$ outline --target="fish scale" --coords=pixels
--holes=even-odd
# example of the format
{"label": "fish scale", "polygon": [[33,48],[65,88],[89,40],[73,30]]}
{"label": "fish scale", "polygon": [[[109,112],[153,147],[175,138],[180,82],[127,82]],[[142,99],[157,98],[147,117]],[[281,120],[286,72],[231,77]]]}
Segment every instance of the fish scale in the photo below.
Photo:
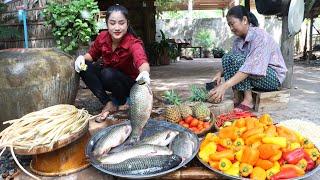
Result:
{"label": "fish scale", "polygon": [[131,133],[129,142],[132,143],[139,141],[141,136],[142,130],[145,125],[150,117],[152,109],[153,96],[152,91],[149,85],[146,83],[142,81],[138,81],[138,82],[134,84],[130,91],[130,95],[129,99],[130,105],[129,115],[130,121],[132,128],[132,133]]}
{"label": "fish scale", "polygon": [[165,171],[173,168],[177,166],[181,163],[182,159],[178,155],[172,154],[174,155],[160,155],[147,157],[143,157],[131,158],[127,160],[117,164],[102,164],[101,166],[105,169],[111,172],[112,172],[130,175],[135,175],[140,174],[138,175],[152,174]]}

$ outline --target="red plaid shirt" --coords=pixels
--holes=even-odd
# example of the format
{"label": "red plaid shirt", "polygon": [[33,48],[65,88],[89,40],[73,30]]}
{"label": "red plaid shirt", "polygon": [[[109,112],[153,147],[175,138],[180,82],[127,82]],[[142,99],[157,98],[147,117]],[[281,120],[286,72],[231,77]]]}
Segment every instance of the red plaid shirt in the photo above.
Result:
{"label": "red plaid shirt", "polygon": [[125,34],[120,43],[118,47],[112,52],[112,42],[111,35],[106,31],[104,31],[99,34],[94,42],[90,48],[88,53],[90,54],[94,61],[102,57],[103,61],[103,67],[109,67],[114,68],[120,71],[134,79],[138,76],[139,72],[138,68],[144,63],[148,62],[146,54],[143,47],[143,42],[139,39],[130,34]]}

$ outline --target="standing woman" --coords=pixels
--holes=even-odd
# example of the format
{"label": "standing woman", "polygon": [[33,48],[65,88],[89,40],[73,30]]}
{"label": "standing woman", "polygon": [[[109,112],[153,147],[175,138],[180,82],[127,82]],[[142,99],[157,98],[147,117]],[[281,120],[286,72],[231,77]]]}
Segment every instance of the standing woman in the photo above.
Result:
{"label": "standing woman", "polygon": [[[129,23],[128,18],[128,10],[124,7],[120,5],[113,5],[107,9],[106,20],[108,31],[102,32],[99,34],[87,53],[78,57],[75,62],[75,69],[80,75],[82,79],[88,87],[104,106],[102,111],[96,121],[103,121],[110,114],[120,109],[121,110],[128,108],[128,104],[126,100],[130,93],[130,90],[136,81],[143,80],[149,84],[150,84],[150,79],[149,75],[150,69],[146,54],[143,47],[143,42],[136,36]],[[102,56],[102,63],[92,63],[98,60]],[[87,70],[82,71],[83,64],[87,64]],[[112,97],[106,93],[106,91],[112,92]]]}
{"label": "standing woman", "polygon": [[[222,63],[223,71],[219,71],[212,79],[217,81],[218,86],[209,92],[209,101],[217,103],[222,101],[226,90],[231,87],[232,87],[234,94],[235,111],[243,111],[252,110],[253,106],[252,89],[255,89],[263,91],[274,91],[279,89],[285,78],[287,70],[279,45],[274,40],[266,31],[258,27],[258,22],[255,16],[251,13],[247,11],[245,7],[238,5],[240,6],[235,6],[230,9],[227,14],[227,21],[231,30],[237,37],[234,41],[232,51],[224,56],[222,59]],[[243,94],[244,99],[240,102],[239,94]],[[225,83],[221,84],[221,77],[225,77]]]}

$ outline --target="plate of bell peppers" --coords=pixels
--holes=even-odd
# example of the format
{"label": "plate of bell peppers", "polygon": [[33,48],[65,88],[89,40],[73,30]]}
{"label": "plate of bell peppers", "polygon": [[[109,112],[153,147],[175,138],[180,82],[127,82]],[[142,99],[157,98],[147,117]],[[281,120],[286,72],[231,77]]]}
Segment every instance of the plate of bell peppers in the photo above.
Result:
{"label": "plate of bell peppers", "polygon": [[197,157],[201,163],[211,170],[229,179],[242,179],[246,178],[255,179],[269,179],[273,180],[284,179],[303,179],[312,175],[320,169],[320,157],[319,148],[307,138],[302,136],[300,133],[280,125],[275,125],[269,114],[265,114],[260,117],[248,117],[236,119],[228,126],[222,128],[216,133],[208,133],[201,141],[200,148]]}

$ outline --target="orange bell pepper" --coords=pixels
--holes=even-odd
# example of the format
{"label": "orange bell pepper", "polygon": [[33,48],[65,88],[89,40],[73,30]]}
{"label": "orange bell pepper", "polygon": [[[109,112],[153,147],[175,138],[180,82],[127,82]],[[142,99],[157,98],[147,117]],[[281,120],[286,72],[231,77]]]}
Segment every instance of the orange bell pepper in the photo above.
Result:
{"label": "orange bell pepper", "polygon": [[250,164],[245,163],[241,163],[240,166],[240,174],[245,177],[249,176],[252,172],[253,170],[253,166]]}
{"label": "orange bell pepper", "polygon": [[243,133],[241,137],[244,139],[248,138],[249,136],[253,136],[254,135],[263,133],[264,130],[263,127],[258,127],[260,128],[249,129],[245,132]]}
{"label": "orange bell pepper", "polygon": [[219,169],[219,161],[215,161],[209,160],[209,163],[210,167],[211,167],[215,169]]}
{"label": "orange bell pepper", "polygon": [[261,141],[257,141],[255,142],[249,146],[256,149],[259,148],[260,145],[262,145],[262,142]]}
{"label": "orange bell pepper", "polygon": [[209,155],[209,159],[213,161],[219,161],[223,158],[226,158],[232,161],[233,159],[234,161],[234,154],[232,150],[226,150],[224,151],[216,152],[212,154]]}
{"label": "orange bell pepper", "polygon": [[250,145],[258,141],[260,141],[264,136],[265,138],[265,134],[261,133],[257,134],[250,136],[246,139],[245,138],[245,143],[246,145]]}
{"label": "orange bell pepper", "polygon": [[276,126],[274,125],[269,125],[271,126],[267,126],[267,128],[265,130],[265,134],[268,136],[277,136]]}
{"label": "orange bell pepper", "polygon": [[237,119],[235,122],[235,126],[239,128],[245,127],[246,126],[246,122],[244,118],[239,118],[241,119]]}
{"label": "orange bell pepper", "polygon": [[266,171],[260,167],[254,167],[254,168],[250,176],[250,179],[257,180],[265,180],[267,176],[266,173]]}
{"label": "orange bell pepper", "polygon": [[229,127],[225,127],[220,130],[218,136],[221,138],[230,138],[231,140],[235,140],[237,137],[236,131],[236,127],[232,126],[227,126]]}
{"label": "orange bell pepper", "polygon": [[300,142],[299,138],[294,131],[291,130],[283,126],[278,126],[277,129],[278,136],[283,137],[284,137],[290,142]]}
{"label": "orange bell pepper", "polygon": [[271,156],[269,159],[270,161],[275,162],[279,160],[280,158],[281,160],[282,155],[282,151],[278,150],[276,150],[275,155]]}
{"label": "orange bell pepper", "polygon": [[231,148],[233,143],[232,144],[232,140],[229,138],[220,138],[218,142],[218,144],[219,144],[226,148],[230,149]]}
{"label": "orange bell pepper", "polygon": [[242,157],[241,162],[246,163],[253,165],[258,161],[259,157],[259,151],[256,149],[251,147],[245,146],[243,150],[243,154]]}
{"label": "orange bell pepper", "polygon": [[286,164],[282,165],[280,169],[281,169],[282,172],[284,169],[294,169],[298,175],[299,176],[301,176],[305,174],[305,171],[303,169],[296,165],[292,164]]}
{"label": "orange bell pepper", "polygon": [[245,118],[246,122],[246,126],[248,130],[255,128],[255,123],[256,119],[252,118],[248,117],[250,118]]}
{"label": "orange bell pepper", "polygon": [[264,169],[265,170],[267,170],[273,167],[273,162],[272,162],[268,160],[258,159],[258,160],[255,165],[256,167],[260,167]]}
{"label": "orange bell pepper", "polygon": [[275,144],[263,144],[261,145],[260,145],[258,149],[259,149],[260,154],[259,155],[261,159],[268,159],[276,154],[277,152],[280,148],[280,146]]}

